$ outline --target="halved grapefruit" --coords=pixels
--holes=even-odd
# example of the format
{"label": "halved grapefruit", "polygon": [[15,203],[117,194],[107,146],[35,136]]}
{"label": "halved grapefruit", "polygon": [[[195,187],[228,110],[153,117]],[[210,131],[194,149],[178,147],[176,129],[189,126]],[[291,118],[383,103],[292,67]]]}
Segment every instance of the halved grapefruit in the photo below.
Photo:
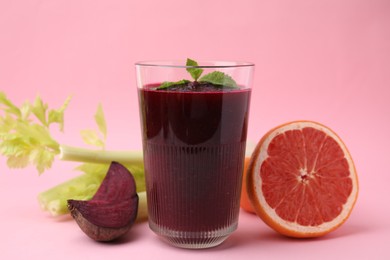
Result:
{"label": "halved grapefruit", "polygon": [[277,127],[269,131],[259,142],[252,155],[248,170],[246,183],[249,199],[258,216],[267,224],[276,231],[287,236],[296,237],[317,237],[328,233],[334,230],[345,222],[349,216],[355,204],[358,193],[358,181],[355,167],[349,152],[344,144],[334,131],[323,125],[312,121],[294,121]]}

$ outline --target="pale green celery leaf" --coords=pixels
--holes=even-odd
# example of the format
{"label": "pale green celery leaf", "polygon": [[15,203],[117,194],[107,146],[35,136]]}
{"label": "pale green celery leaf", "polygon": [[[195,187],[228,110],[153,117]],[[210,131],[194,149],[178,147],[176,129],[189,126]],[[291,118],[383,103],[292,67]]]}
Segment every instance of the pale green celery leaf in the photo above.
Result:
{"label": "pale green celery leaf", "polygon": [[[0,93],[0,109],[5,112],[4,116],[0,116],[0,153],[8,158],[7,163],[9,167],[24,167],[30,164],[34,165],[40,174],[51,166],[55,156],[60,153],[59,144],[51,137],[48,126],[47,117],[47,105],[43,103],[38,95],[33,105],[26,101],[19,109],[7,99],[3,93]],[[53,121],[60,121],[58,117],[53,117],[53,113],[50,119],[57,118]],[[59,109],[64,110],[68,101]],[[36,116],[36,120],[31,119],[32,114]]]}
{"label": "pale green celery leaf", "polygon": [[203,72],[203,69],[199,68],[196,68],[197,65],[198,67],[198,63],[194,60],[187,58],[186,66],[195,66],[192,68],[188,68],[186,69],[190,74],[195,81],[200,77]]}
{"label": "pale green celery leaf", "polygon": [[8,167],[11,168],[24,168],[28,166],[29,164],[29,156],[27,155],[23,155],[25,156],[12,156],[8,157],[7,162]]}
{"label": "pale green celery leaf", "polygon": [[33,113],[37,118],[44,126],[48,126],[48,123],[46,118],[47,104],[44,104],[40,97],[38,96],[37,96],[31,110]]}
{"label": "pale green celery leaf", "polygon": [[50,125],[52,123],[58,123],[60,126],[60,131],[63,131],[64,125],[64,112],[68,105],[70,101],[71,97],[68,97],[65,101],[63,105],[58,109],[52,109],[49,111],[48,118],[48,125]]}
{"label": "pale green celery leaf", "polygon": [[86,144],[104,148],[104,143],[100,138],[95,130],[88,129],[86,130],[81,130],[80,133],[83,140]]}
{"label": "pale green celery leaf", "polygon": [[18,123],[15,129],[16,129],[19,135],[24,138],[28,138],[29,142],[32,144],[34,144],[42,146],[47,146],[47,147],[52,149],[57,153],[59,153],[59,144],[53,139],[52,138],[48,129],[48,128],[38,124],[27,124],[24,122],[18,122]]}
{"label": "pale green celery leaf", "polygon": [[[3,135],[8,136],[14,128],[16,124],[16,119],[15,119],[9,115],[6,115],[3,117],[0,116],[0,134],[5,134]],[[2,139],[1,136],[0,138]]]}
{"label": "pale green celery leaf", "polygon": [[64,127],[63,121],[64,117],[63,112],[61,112],[57,110],[50,110],[48,114],[48,124],[54,123],[58,123],[60,126],[60,131],[63,131],[63,125]]}
{"label": "pale green celery leaf", "polygon": [[7,98],[4,92],[0,92],[0,104],[2,104],[6,106],[7,107],[4,111],[7,113],[13,114],[20,118],[21,114],[21,113],[18,107],[16,106],[8,99]]}
{"label": "pale green celery leaf", "polygon": [[218,71],[214,71],[203,76],[199,81],[202,82],[207,82],[211,83],[215,85],[219,85],[223,87],[234,88],[238,88],[237,84],[232,77],[222,72]]}
{"label": "pale green celery leaf", "polygon": [[24,121],[28,121],[30,115],[32,111],[30,110],[32,110],[32,106],[29,102],[25,102],[20,109],[21,113],[21,120]]}
{"label": "pale green celery leaf", "polygon": [[95,119],[95,121],[98,127],[100,132],[103,134],[104,138],[105,139],[106,139],[107,133],[107,128],[104,114],[103,109],[101,104],[99,104],[96,112],[94,117]]}
{"label": "pale green celery leaf", "polygon": [[35,165],[37,170],[40,174],[44,172],[44,170],[48,169],[51,167],[54,160],[54,156],[55,156],[52,152],[45,149],[46,148],[43,148],[39,149],[33,149],[29,155],[29,160]]}
{"label": "pale green celery leaf", "polygon": [[[46,169],[50,168],[54,159],[55,155],[59,153],[58,145],[51,139],[47,137],[45,133],[41,133],[41,130],[47,131],[43,126],[37,125],[27,125],[21,122],[18,122],[18,129],[17,133],[11,133],[4,137],[2,142],[0,142],[0,153],[8,158],[7,163],[9,167],[18,168],[27,166],[28,162],[34,165],[40,174]],[[40,138],[43,134],[44,138]]]}
{"label": "pale green celery leaf", "polygon": [[0,153],[5,156],[20,156],[25,154],[28,150],[28,146],[25,140],[21,137],[14,137],[16,138],[11,138],[3,140],[0,144]]}

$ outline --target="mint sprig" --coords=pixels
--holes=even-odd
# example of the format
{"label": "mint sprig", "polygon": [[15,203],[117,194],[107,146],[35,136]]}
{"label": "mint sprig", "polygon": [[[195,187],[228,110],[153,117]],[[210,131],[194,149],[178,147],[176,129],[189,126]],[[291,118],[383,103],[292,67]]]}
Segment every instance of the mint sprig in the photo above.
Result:
{"label": "mint sprig", "polygon": [[[194,80],[196,82],[205,82],[223,87],[237,89],[239,88],[237,84],[234,79],[230,76],[224,73],[219,71],[215,71],[207,74],[202,77],[200,76],[203,74],[204,70],[198,67],[198,63],[194,60],[187,58],[186,65],[188,68],[186,69]],[[174,82],[163,82],[160,86],[155,89],[158,90],[167,90],[173,87],[177,87],[179,85],[184,85],[190,83],[191,81],[185,79]]]}
{"label": "mint sprig", "polygon": [[184,79],[176,82],[163,82],[160,86],[155,89],[160,90],[165,90],[170,88],[171,87],[179,85],[183,85],[188,83],[191,81],[187,80]]}
{"label": "mint sprig", "polygon": [[[204,70],[200,68],[195,68],[195,67],[193,68],[188,68],[186,69],[190,74],[195,81],[197,81],[199,77],[200,77]],[[186,66],[199,66],[197,62],[194,60],[187,58]]]}
{"label": "mint sprig", "polygon": [[225,87],[234,88],[238,88],[237,84],[232,77],[222,72],[218,71],[214,71],[203,76],[199,81],[202,82],[206,82],[211,83],[215,85],[219,85]]}

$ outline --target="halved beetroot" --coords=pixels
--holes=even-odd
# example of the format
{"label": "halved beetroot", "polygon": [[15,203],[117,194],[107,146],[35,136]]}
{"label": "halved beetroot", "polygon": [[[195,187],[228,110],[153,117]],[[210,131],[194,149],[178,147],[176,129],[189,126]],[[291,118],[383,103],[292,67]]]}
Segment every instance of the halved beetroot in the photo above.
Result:
{"label": "halved beetroot", "polygon": [[136,185],[132,174],[122,165],[116,162],[112,162],[106,176],[101,185],[92,199],[88,201],[74,200],[68,200],[68,206],[71,214],[85,234],[97,241],[111,241],[127,233],[135,221],[137,215],[138,205],[138,196],[136,192]]}

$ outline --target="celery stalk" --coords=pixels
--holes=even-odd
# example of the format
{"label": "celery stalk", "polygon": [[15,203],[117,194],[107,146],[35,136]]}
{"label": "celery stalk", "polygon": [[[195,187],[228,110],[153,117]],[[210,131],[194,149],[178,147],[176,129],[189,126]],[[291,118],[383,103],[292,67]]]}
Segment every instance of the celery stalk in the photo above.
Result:
{"label": "celery stalk", "polygon": [[53,216],[57,216],[62,215],[68,213],[67,202],[68,199],[86,200],[90,200],[97,190],[105,175],[99,174],[87,174],[85,173],[49,189],[43,192],[39,193],[38,200],[40,204],[42,209],[47,211]]}
{"label": "celery stalk", "polygon": [[87,149],[76,147],[69,146],[65,145],[59,145],[60,152],[59,157],[60,160],[71,161],[85,162],[98,163],[109,163],[112,161],[117,161],[123,163],[130,164],[134,163],[137,164],[142,163],[143,157],[142,152],[138,151],[117,151],[95,150]]}
{"label": "celery stalk", "polygon": [[138,192],[139,201],[138,208],[137,218],[136,221],[138,222],[142,222],[147,220],[148,218],[148,213],[147,202],[146,191],[142,191],[144,192]]}

